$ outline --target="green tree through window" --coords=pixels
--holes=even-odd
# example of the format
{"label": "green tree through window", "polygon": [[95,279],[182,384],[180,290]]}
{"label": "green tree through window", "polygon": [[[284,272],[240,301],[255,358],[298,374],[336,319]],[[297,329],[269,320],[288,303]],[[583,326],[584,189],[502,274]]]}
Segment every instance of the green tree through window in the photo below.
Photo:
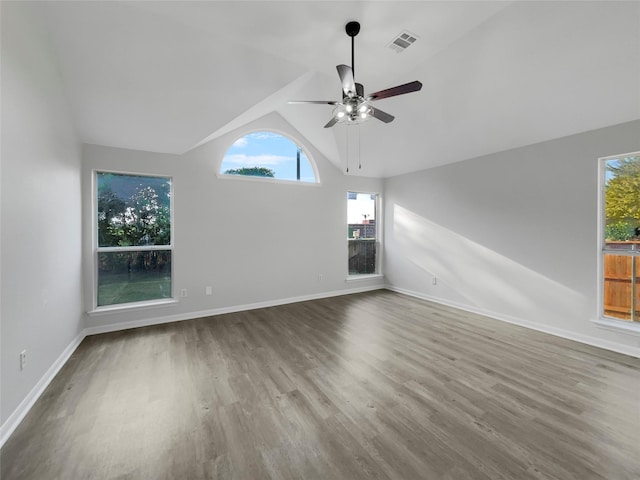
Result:
{"label": "green tree through window", "polygon": [[241,168],[224,170],[224,174],[231,175],[240,175],[251,176],[266,177],[275,178],[275,172],[269,168],[263,167],[243,167]]}
{"label": "green tree through window", "polygon": [[607,177],[605,192],[606,236],[607,240],[627,241],[638,235],[636,229],[640,228],[640,156],[629,156],[619,159],[611,160],[606,163]]}

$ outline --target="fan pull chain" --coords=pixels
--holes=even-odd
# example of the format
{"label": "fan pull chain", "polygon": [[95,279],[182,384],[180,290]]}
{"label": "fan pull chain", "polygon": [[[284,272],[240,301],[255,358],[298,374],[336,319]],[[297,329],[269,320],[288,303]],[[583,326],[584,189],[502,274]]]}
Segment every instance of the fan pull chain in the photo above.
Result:
{"label": "fan pull chain", "polygon": [[346,139],[346,173],[349,173],[349,136],[348,129],[345,129]]}
{"label": "fan pull chain", "polygon": [[358,161],[359,163],[358,168],[360,171],[362,167],[361,162],[361,127],[362,126],[358,125]]}

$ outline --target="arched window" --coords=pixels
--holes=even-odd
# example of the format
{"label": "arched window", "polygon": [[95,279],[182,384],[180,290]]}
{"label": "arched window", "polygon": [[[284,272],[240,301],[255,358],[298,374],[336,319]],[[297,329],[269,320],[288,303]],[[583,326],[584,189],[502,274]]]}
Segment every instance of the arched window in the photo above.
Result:
{"label": "arched window", "polygon": [[279,180],[317,183],[317,177],[314,167],[302,148],[287,137],[270,131],[259,131],[247,134],[237,139],[226,152],[220,167],[220,173],[224,175],[231,175],[268,178]]}

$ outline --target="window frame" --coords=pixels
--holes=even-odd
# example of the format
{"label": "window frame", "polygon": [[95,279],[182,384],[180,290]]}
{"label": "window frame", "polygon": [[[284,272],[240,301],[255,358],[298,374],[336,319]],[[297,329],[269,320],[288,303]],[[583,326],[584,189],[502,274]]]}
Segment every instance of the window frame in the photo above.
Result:
{"label": "window frame", "polygon": [[598,191],[597,206],[598,210],[597,219],[597,253],[598,257],[597,264],[597,307],[596,318],[592,321],[599,327],[619,332],[640,336],[640,321],[630,321],[607,316],[604,315],[604,304],[605,282],[604,273],[605,255],[611,254],[636,257],[636,262],[639,262],[640,256],[640,250],[619,250],[607,248],[606,243],[606,167],[607,161],[624,157],[633,156],[640,156],[640,151],[638,151],[602,157],[598,158]]}
{"label": "window frame", "polygon": [[383,261],[383,235],[382,200],[382,195],[378,192],[354,190],[348,189],[345,196],[347,200],[345,212],[346,228],[348,233],[349,222],[348,219],[348,198],[350,193],[369,195],[375,195],[375,227],[376,239],[375,244],[376,248],[375,273],[363,274],[350,274],[349,269],[348,259],[349,253],[349,242],[352,241],[347,234],[346,241],[347,260],[346,271],[347,269],[346,281],[349,282],[379,278],[385,277],[382,271]]}
{"label": "window frame", "polygon": [[[308,148],[296,136],[286,132],[271,128],[253,128],[255,129],[245,130],[241,135],[234,135],[233,140],[226,148],[217,163],[216,174],[217,178],[228,180],[262,182],[291,185],[320,186],[321,182],[318,168],[314,158],[310,153]],[[311,182],[278,178],[243,175],[237,175],[223,174],[222,167],[226,154],[236,141],[248,135],[261,132],[272,133],[284,137],[295,145],[299,147],[306,157],[313,172],[315,181]]]}
{"label": "window frame", "polygon": [[[92,204],[91,223],[92,233],[91,237],[92,263],[92,310],[88,313],[93,314],[154,307],[177,303],[175,281],[175,239],[174,216],[175,205],[174,186],[174,179],[172,175],[95,168],[91,173],[91,188]],[[170,245],[125,246],[119,247],[100,247],[98,239],[98,173],[169,179],[170,183]],[[170,251],[171,257],[171,270],[170,274],[171,284],[170,297],[157,299],[98,306],[98,258],[100,253],[123,252],[132,251],[136,252],[143,251],[155,251]]]}

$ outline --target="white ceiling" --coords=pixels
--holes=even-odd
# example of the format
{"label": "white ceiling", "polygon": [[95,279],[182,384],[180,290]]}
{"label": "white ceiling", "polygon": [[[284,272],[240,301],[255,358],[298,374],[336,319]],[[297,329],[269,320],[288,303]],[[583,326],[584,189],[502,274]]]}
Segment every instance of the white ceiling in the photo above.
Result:
{"label": "white ceiling", "polygon": [[[77,128],[83,142],[156,152],[181,153],[271,112],[278,112],[335,165],[345,167],[348,134],[352,143],[360,131],[362,175],[387,177],[640,118],[640,2],[472,1],[288,1],[217,1],[201,2],[141,1],[72,2],[50,1],[37,4],[59,60]],[[421,92],[379,101],[376,106],[396,116],[394,123],[384,124],[374,119],[358,127],[322,128],[331,117],[330,105],[287,105],[288,100],[339,100],[340,86],[335,65],[350,62],[350,40],[343,30],[349,20],[358,20],[363,26],[356,40],[355,77],[370,92],[415,80],[424,82]],[[414,33],[419,40],[403,53],[397,54],[386,46],[404,29]]]}

